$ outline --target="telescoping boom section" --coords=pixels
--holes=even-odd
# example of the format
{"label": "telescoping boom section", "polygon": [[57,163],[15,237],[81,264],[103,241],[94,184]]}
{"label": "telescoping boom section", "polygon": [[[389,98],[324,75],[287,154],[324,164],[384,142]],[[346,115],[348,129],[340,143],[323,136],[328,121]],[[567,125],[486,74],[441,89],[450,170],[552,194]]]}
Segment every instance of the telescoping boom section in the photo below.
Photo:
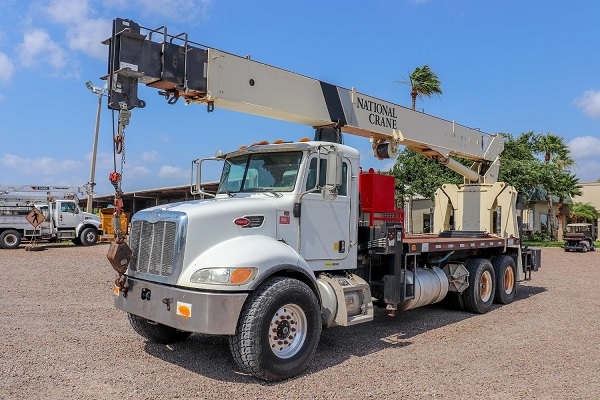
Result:
{"label": "telescoping boom section", "polygon": [[[323,139],[328,129],[369,138],[373,145],[374,155],[379,158],[396,158],[398,145],[404,145],[428,157],[436,159],[465,177],[466,182],[493,183],[497,181],[498,159],[504,145],[501,136],[485,134],[481,131],[423,113],[348,89],[255,61],[250,58],[235,55],[189,41],[186,34],[171,35],[167,33],[167,28],[147,29],[130,20],[114,19],[112,37],[105,42],[110,48],[108,71],[109,87],[109,108],[119,110],[145,106],[145,102],[137,97],[138,82],[157,89],[173,104],[182,98],[186,103],[205,103],[210,111],[217,107],[308,125],[317,128],[317,139]],[[469,169],[449,156],[456,156],[473,161],[474,165]]]}

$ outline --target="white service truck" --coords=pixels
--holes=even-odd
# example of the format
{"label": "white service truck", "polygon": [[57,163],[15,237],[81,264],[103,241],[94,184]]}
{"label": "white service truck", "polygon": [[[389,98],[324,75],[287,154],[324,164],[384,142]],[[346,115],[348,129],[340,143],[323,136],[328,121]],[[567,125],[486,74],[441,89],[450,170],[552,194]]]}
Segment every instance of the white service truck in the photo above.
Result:
{"label": "white service truck", "polygon": [[[540,267],[540,250],[521,247],[517,193],[512,186],[497,181],[502,138],[346,89],[188,41],[186,34],[171,36],[165,28],[147,29],[130,20],[115,19],[109,45],[109,108],[123,112],[146,104],[137,98],[138,82],[161,90],[171,104],[182,98],[187,103],[206,104],[209,112],[219,107],[305,124],[316,128],[315,140],[259,142],[215,157],[195,160],[192,165],[192,193],[205,195],[204,199],[157,206],[136,213],[132,218],[129,242],[113,243],[107,257],[119,275],[114,286],[116,308],[125,311],[134,330],[149,341],[166,343],[184,340],[193,332],[228,336],[232,356],[243,371],[265,380],[284,380],[302,371],[314,356],[322,328],[353,325],[373,320],[375,306],[385,309],[389,315],[445,300],[474,313],[487,313],[495,303],[512,303],[520,281],[531,278],[531,272]],[[376,158],[396,157],[398,145],[407,146],[448,166],[465,177],[464,185],[445,185],[436,193],[434,219],[435,234],[407,235],[389,207],[376,208],[378,204],[394,204],[394,181],[361,173],[359,151],[340,142],[341,132],[370,138]],[[203,191],[202,166],[211,161],[224,163],[216,196]],[[470,169],[450,157],[457,156],[474,161]]]}
{"label": "white service truck", "polygon": [[[70,239],[76,244],[85,246],[96,244],[102,231],[100,218],[96,215],[81,211],[79,207],[77,193],[81,193],[80,188],[72,186],[47,186],[25,185],[14,186],[6,185],[0,185],[0,247],[7,249],[17,249],[23,240],[30,241],[36,240],[51,241]],[[34,213],[31,222],[26,218],[35,209],[40,213]]]}

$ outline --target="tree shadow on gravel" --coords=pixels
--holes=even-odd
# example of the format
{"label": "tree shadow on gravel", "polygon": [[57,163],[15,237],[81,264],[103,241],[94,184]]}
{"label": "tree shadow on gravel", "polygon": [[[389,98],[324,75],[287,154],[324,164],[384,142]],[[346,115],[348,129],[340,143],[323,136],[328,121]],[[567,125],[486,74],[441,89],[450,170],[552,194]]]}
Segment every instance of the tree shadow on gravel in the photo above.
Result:
{"label": "tree shadow on gravel", "polygon": [[[426,332],[457,323],[466,319],[479,317],[478,315],[463,311],[451,310],[442,305],[437,304],[397,313],[395,317],[388,316],[385,310],[376,309],[374,321],[349,327],[336,327],[323,330],[315,356],[305,371],[297,376],[306,375],[338,365],[353,357],[362,357],[388,348],[408,346],[412,344],[411,338]],[[147,342],[144,350],[151,355],[200,375],[221,381],[259,384],[265,386],[277,385],[277,382],[264,382],[240,372],[231,355],[227,337],[221,336],[194,334],[187,341],[166,346]],[[518,302],[548,290],[542,287],[520,285],[513,302]],[[491,312],[502,306],[495,304]]]}

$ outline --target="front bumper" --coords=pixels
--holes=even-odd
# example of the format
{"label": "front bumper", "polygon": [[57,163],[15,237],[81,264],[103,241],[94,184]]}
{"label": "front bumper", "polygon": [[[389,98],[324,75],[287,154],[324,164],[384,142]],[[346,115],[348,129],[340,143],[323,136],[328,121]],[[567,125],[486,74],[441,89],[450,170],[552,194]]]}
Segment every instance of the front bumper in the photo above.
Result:
{"label": "front bumper", "polygon": [[127,277],[128,292],[125,296],[115,287],[115,307],[121,310],[183,331],[222,335],[234,335],[241,310],[248,295],[247,293],[219,293],[201,292],[163,285]]}

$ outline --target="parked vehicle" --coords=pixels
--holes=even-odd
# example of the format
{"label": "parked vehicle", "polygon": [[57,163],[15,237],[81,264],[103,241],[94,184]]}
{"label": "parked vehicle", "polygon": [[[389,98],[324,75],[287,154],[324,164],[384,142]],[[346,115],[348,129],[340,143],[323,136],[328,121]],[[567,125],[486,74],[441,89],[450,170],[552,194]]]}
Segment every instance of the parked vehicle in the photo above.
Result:
{"label": "parked vehicle", "polygon": [[590,223],[571,223],[566,226],[567,232],[564,237],[565,244],[564,249],[566,252],[571,251],[584,252],[596,250],[595,243],[596,238],[593,232],[593,225]]}
{"label": "parked vehicle", "polygon": [[[22,241],[53,241],[69,239],[78,245],[92,245],[97,243],[99,235],[102,234],[102,230],[99,216],[81,211],[78,205],[77,193],[79,188],[70,186],[14,186],[0,185],[0,247],[7,249],[13,249],[18,248]],[[32,222],[27,219],[29,214],[34,215]]]}

